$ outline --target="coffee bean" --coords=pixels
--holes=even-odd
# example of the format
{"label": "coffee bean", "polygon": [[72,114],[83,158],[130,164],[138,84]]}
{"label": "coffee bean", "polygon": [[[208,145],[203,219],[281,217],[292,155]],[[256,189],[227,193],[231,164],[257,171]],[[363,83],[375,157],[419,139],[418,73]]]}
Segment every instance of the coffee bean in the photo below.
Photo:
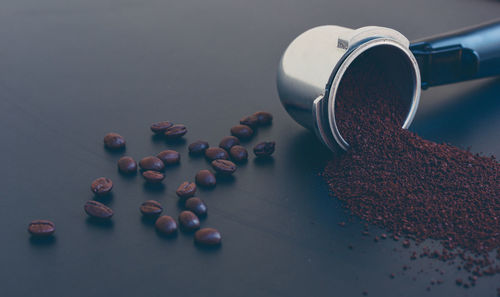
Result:
{"label": "coffee bean", "polygon": [[112,217],[113,215],[113,210],[110,208],[99,202],[92,200],[90,200],[85,204],[84,209],[87,214],[92,217],[100,219],[108,219]]}
{"label": "coffee bean", "polygon": [[238,145],[236,145],[232,147],[231,148],[229,152],[229,153],[233,161],[240,163],[245,162],[248,158],[248,153],[246,149],[242,146]]}
{"label": "coffee bean", "polygon": [[271,142],[261,142],[255,145],[253,149],[254,152],[257,157],[268,157],[272,155],[275,149],[275,142],[273,141],[269,141]]}
{"label": "coffee bean", "polygon": [[209,146],[208,142],[200,140],[199,140],[192,143],[188,146],[189,153],[192,155],[199,155],[204,154],[205,151]]}
{"label": "coffee bean", "polygon": [[236,125],[230,129],[230,131],[232,135],[237,137],[240,139],[248,139],[252,137],[254,133],[254,131],[249,126],[245,125]]}
{"label": "coffee bean", "polygon": [[221,241],[221,235],[218,230],[211,228],[204,228],[197,231],[196,232],[194,236],[195,243],[198,244],[206,246],[213,246],[220,245]]}
{"label": "coffee bean", "polygon": [[180,162],[180,155],[177,151],[171,150],[165,150],[157,154],[157,158],[159,158],[163,162],[165,166],[169,166],[177,164],[181,163]]}
{"label": "coffee bean", "polygon": [[153,132],[156,134],[164,133],[167,129],[173,126],[173,123],[169,121],[163,121],[159,122],[151,124],[150,128],[152,132]]}
{"label": "coffee bean", "polygon": [[218,147],[211,147],[205,150],[205,157],[210,161],[212,161],[218,159],[229,159],[229,156],[226,150],[223,149]]}
{"label": "coffee bean", "polygon": [[192,197],[188,199],[187,199],[185,203],[185,208],[190,211],[194,213],[198,216],[205,216],[207,213],[207,207],[203,200],[197,197]]}
{"label": "coffee bean", "polygon": [[112,190],[113,186],[113,185],[112,181],[108,178],[104,177],[100,177],[93,181],[91,185],[91,190],[94,194],[99,196],[103,196],[107,194]]}
{"label": "coffee bean", "polygon": [[144,172],[143,171],[142,175],[147,182],[152,183],[160,183],[165,177],[163,173],[155,171],[149,170]]}
{"label": "coffee bean", "polygon": [[239,145],[240,143],[240,142],[238,138],[234,136],[227,136],[222,139],[219,144],[219,147],[229,152],[230,148],[236,145]]}
{"label": "coffee bean", "polygon": [[245,125],[246,125],[252,128],[256,128],[259,124],[259,120],[257,116],[255,115],[249,115],[251,116],[242,117],[244,118],[240,119],[240,124]]}
{"label": "coffee bean", "polygon": [[182,230],[187,231],[193,231],[199,228],[200,226],[200,222],[198,217],[193,212],[189,211],[182,211],[179,215],[179,223]]}
{"label": "coffee bean", "polygon": [[220,160],[215,160],[211,162],[211,164],[215,171],[220,174],[227,175],[233,174],[236,171],[237,167],[233,162],[226,160],[218,159]]}
{"label": "coffee bean", "polygon": [[187,127],[181,124],[177,124],[170,127],[165,131],[164,135],[165,135],[167,139],[172,140],[177,139],[183,136],[187,133]]}
{"label": "coffee bean", "polygon": [[31,222],[30,222],[28,227],[28,231],[31,235],[39,237],[49,236],[53,234],[55,231],[55,225],[53,222],[46,220],[35,220]]}
{"label": "coffee bean", "polygon": [[216,185],[216,179],[214,174],[208,170],[201,170],[196,174],[195,179],[196,183],[200,186],[207,187],[212,187]]}
{"label": "coffee bean", "polygon": [[176,193],[180,198],[184,200],[195,195],[197,189],[195,183],[189,183],[187,180],[180,185],[176,191]]}
{"label": "coffee bean", "polygon": [[150,200],[143,202],[140,207],[140,211],[144,216],[148,216],[149,217],[159,215],[163,210],[163,209],[160,203],[154,200]]}
{"label": "coffee bean", "polygon": [[104,140],[104,144],[106,148],[113,150],[123,149],[125,147],[126,143],[125,139],[120,135],[116,133],[109,133],[105,135]]}
{"label": "coffee bean", "polygon": [[140,160],[139,165],[140,166],[142,170],[147,170],[160,171],[164,170],[165,166],[163,162],[163,161],[156,157],[152,156],[148,156]]}
{"label": "coffee bean", "polygon": [[273,117],[271,113],[263,111],[260,111],[253,114],[256,116],[258,120],[259,125],[263,126],[267,125],[269,125],[272,123]]}
{"label": "coffee bean", "polygon": [[119,158],[117,165],[118,163],[118,168],[121,173],[127,174],[131,174],[136,172],[137,170],[137,165],[136,161],[133,158],[126,156]]}
{"label": "coffee bean", "polygon": [[165,235],[172,235],[176,233],[177,231],[177,224],[175,220],[171,217],[166,215],[163,215],[156,220],[155,225],[156,230],[161,233]]}

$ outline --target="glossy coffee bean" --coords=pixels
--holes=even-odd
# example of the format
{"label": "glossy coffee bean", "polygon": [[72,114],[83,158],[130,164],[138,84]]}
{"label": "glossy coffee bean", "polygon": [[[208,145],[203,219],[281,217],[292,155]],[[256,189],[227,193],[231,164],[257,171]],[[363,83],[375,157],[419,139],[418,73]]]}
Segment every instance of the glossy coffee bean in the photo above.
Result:
{"label": "glossy coffee bean", "polygon": [[149,217],[159,215],[163,210],[163,208],[160,203],[154,200],[150,200],[143,202],[140,207],[140,211],[144,216],[148,216]]}
{"label": "glossy coffee bean", "polygon": [[221,148],[229,152],[230,148],[236,145],[239,145],[240,143],[239,139],[237,137],[233,136],[226,136],[220,141],[219,146]]}
{"label": "glossy coffee bean", "polygon": [[241,163],[247,161],[248,157],[248,153],[245,147],[238,145],[236,145],[232,147],[229,152],[231,158],[234,162]]}
{"label": "glossy coffee bean", "polygon": [[212,187],[216,185],[216,178],[214,174],[208,170],[201,170],[196,174],[195,179],[195,181],[197,185],[204,187]]}
{"label": "glossy coffee bean", "polygon": [[253,149],[254,152],[257,157],[268,157],[272,155],[275,150],[275,142],[273,141],[269,141],[271,142],[261,142],[255,145]]}
{"label": "glossy coffee bean", "polygon": [[87,214],[92,217],[100,219],[108,219],[112,217],[113,215],[113,210],[110,208],[99,202],[92,200],[90,200],[85,204],[84,209]]}
{"label": "glossy coffee bean", "polygon": [[240,139],[248,139],[252,137],[254,133],[254,131],[249,126],[239,124],[241,125],[237,125],[231,128],[230,131],[232,135],[239,138]]}
{"label": "glossy coffee bean", "polygon": [[159,134],[163,133],[169,128],[173,126],[173,123],[169,121],[160,121],[162,122],[158,122],[151,124],[150,128],[152,132],[156,133],[154,134]]}
{"label": "glossy coffee bean", "polygon": [[142,170],[147,170],[160,171],[164,170],[165,166],[163,162],[163,161],[156,157],[152,156],[148,156],[140,160],[139,165],[140,166]]}
{"label": "glossy coffee bean", "polygon": [[35,220],[31,222],[30,223],[28,227],[28,231],[31,235],[39,237],[49,236],[53,234],[55,231],[55,225],[53,222],[46,220]]}
{"label": "glossy coffee bean", "polygon": [[181,124],[177,124],[168,128],[164,133],[167,139],[172,140],[177,139],[183,136],[187,133],[187,127]]}
{"label": "glossy coffee bean", "polygon": [[162,182],[165,177],[165,176],[163,173],[155,171],[150,170],[142,172],[142,175],[146,181],[146,182],[151,183],[158,183]]}
{"label": "glossy coffee bean", "polygon": [[165,150],[159,153],[158,153],[156,157],[160,159],[164,164],[165,166],[169,166],[179,164],[180,162],[180,155],[177,151],[171,150]]}
{"label": "glossy coffee bean", "polygon": [[187,231],[193,231],[199,228],[200,228],[200,222],[198,217],[193,212],[189,211],[182,211],[179,215],[179,224],[182,230]]}
{"label": "glossy coffee bean", "polygon": [[200,155],[204,154],[206,149],[208,149],[209,145],[208,142],[200,140],[199,140],[192,143],[188,146],[189,153],[192,155]]}
{"label": "glossy coffee bean", "polygon": [[107,194],[112,190],[113,186],[113,185],[112,181],[108,178],[104,177],[100,177],[93,181],[91,185],[91,190],[95,195],[102,196]]}
{"label": "glossy coffee bean", "polygon": [[190,183],[187,181],[185,181],[177,188],[176,193],[179,197],[180,198],[184,200],[195,195],[197,189],[195,183]]}
{"label": "glossy coffee bean", "polygon": [[229,159],[229,156],[226,150],[223,149],[218,147],[211,147],[205,150],[205,157],[210,161],[212,161],[218,159]]}
{"label": "glossy coffee bean", "polygon": [[253,114],[256,116],[258,120],[259,125],[264,126],[269,125],[272,123],[273,117],[271,113],[263,111],[260,111]]}
{"label": "glossy coffee bean", "polygon": [[219,174],[228,175],[232,174],[236,171],[237,167],[234,163],[228,160],[224,160],[220,159],[219,160],[215,160],[211,162],[211,164],[215,171]]}
{"label": "glossy coffee bean", "polygon": [[207,214],[207,207],[203,200],[197,197],[192,197],[188,199],[187,199],[185,203],[185,208],[190,211],[194,213],[199,217],[204,216]]}
{"label": "glossy coffee bean", "polygon": [[255,115],[249,115],[251,116],[242,117],[244,118],[240,119],[240,124],[245,125],[246,125],[252,128],[256,128],[259,124],[259,121],[257,116]]}
{"label": "glossy coffee bean", "polygon": [[104,144],[106,148],[113,150],[123,149],[125,147],[126,143],[125,139],[120,135],[116,133],[109,133],[105,135],[104,140]]}
{"label": "glossy coffee bean", "polygon": [[155,227],[158,232],[163,234],[166,235],[172,235],[176,233],[177,231],[177,224],[175,220],[171,217],[166,215],[163,215],[157,219],[155,223]]}
{"label": "glossy coffee bean", "polygon": [[132,158],[128,156],[124,156],[119,159],[117,164],[120,172],[126,174],[131,174],[136,172],[137,170],[137,165],[136,161]]}
{"label": "glossy coffee bean", "polygon": [[207,246],[216,246],[221,244],[222,237],[218,230],[211,228],[204,228],[195,232],[194,239],[196,244]]}

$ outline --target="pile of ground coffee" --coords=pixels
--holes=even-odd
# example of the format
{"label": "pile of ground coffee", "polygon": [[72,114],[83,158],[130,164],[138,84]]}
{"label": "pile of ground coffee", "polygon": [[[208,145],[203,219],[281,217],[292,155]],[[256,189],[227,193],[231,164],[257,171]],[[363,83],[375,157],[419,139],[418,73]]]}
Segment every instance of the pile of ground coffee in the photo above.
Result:
{"label": "pile of ground coffee", "polygon": [[440,240],[445,248],[441,251],[430,251],[425,248],[420,256],[435,257],[445,261],[460,257],[465,269],[477,276],[500,273],[500,269],[488,254],[495,249],[500,255],[500,163],[493,157],[485,157],[445,144],[438,144],[424,139],[412,132],[401,128],[409,108],[390,81],[386,81],[373,70],[360,68],[350,69],[343,79],[336,98],[335,113],[339,130],[350,145],[349,151],[335,157],[326,167],[324,175],[334,196],[342,201],[351,212],[366,221],[386,229],[397,237],[406,237],[420,242],[428,238]]}

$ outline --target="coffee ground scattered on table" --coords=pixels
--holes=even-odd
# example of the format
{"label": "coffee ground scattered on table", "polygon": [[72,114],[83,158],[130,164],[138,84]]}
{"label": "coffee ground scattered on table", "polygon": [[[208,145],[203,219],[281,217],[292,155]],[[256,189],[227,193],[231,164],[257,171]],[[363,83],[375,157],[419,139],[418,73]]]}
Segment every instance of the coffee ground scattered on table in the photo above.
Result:
{"label": "coffee ground scattered on table", "polygon": [[[461,286],[475,285],[478,276],[500,273],[500,269],[492,255],[496,249],[496,258],[500,260],[500,163],[493,157],[486,157],[446,144],[439,144],[423,139],[411,131],[401,128],[409,109],[409,104],[403,102],[396,86],[389,81],[384,81],[382,76],[373,75],[374,69],[353,68],[344,76],[336,97],[335,112],[338,129],[350,145],[348,151],[336,156],[327,165],[323,174],[328,183],[333,196],[342,201],[344,206],[353,214],[368,222],[391,232],[394,238],[401,237],[412,239],[419,243],[426,239],[440,240],[444,248],[439,251],[423,247],[418,256],[433,258],[451,262],[458,257],[461,267],[475,277],[469,277],[470,283],[460,282]],[[416,252],[411,252],[411,260],[416,259]]]}

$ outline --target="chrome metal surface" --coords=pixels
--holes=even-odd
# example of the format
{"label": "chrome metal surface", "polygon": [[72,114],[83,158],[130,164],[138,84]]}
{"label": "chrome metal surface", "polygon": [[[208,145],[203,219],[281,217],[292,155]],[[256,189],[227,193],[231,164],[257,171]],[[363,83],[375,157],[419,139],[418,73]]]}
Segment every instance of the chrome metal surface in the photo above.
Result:
{"label": "chrome metal surface", "polygon": [[[337,26],[320,26],[304,32],[291,43],[283,54],[278,70],[277,79],[277,87],[282,104],[295,121],[316,133],[323,143],[333,151],[341,149],[347,150],[348,144],[339,132],[335,118],[335,96],[344,74],[359,56],[376,48],[382,48],[374,57],[373,62],[386,67],[392,77],[399,77],[396,72],[403,72],[403,76],[408,78],[401,82],[406,96],[403,100],[409,100],[410,106],[403,128],[409,127],[418,106],[420,95],[420,75],[417,62],[409,50],[409,41],[400,33],[391,29],[373,26],[360,28],[356,30]],[[384,53],[387,48],[387,54]]]}

